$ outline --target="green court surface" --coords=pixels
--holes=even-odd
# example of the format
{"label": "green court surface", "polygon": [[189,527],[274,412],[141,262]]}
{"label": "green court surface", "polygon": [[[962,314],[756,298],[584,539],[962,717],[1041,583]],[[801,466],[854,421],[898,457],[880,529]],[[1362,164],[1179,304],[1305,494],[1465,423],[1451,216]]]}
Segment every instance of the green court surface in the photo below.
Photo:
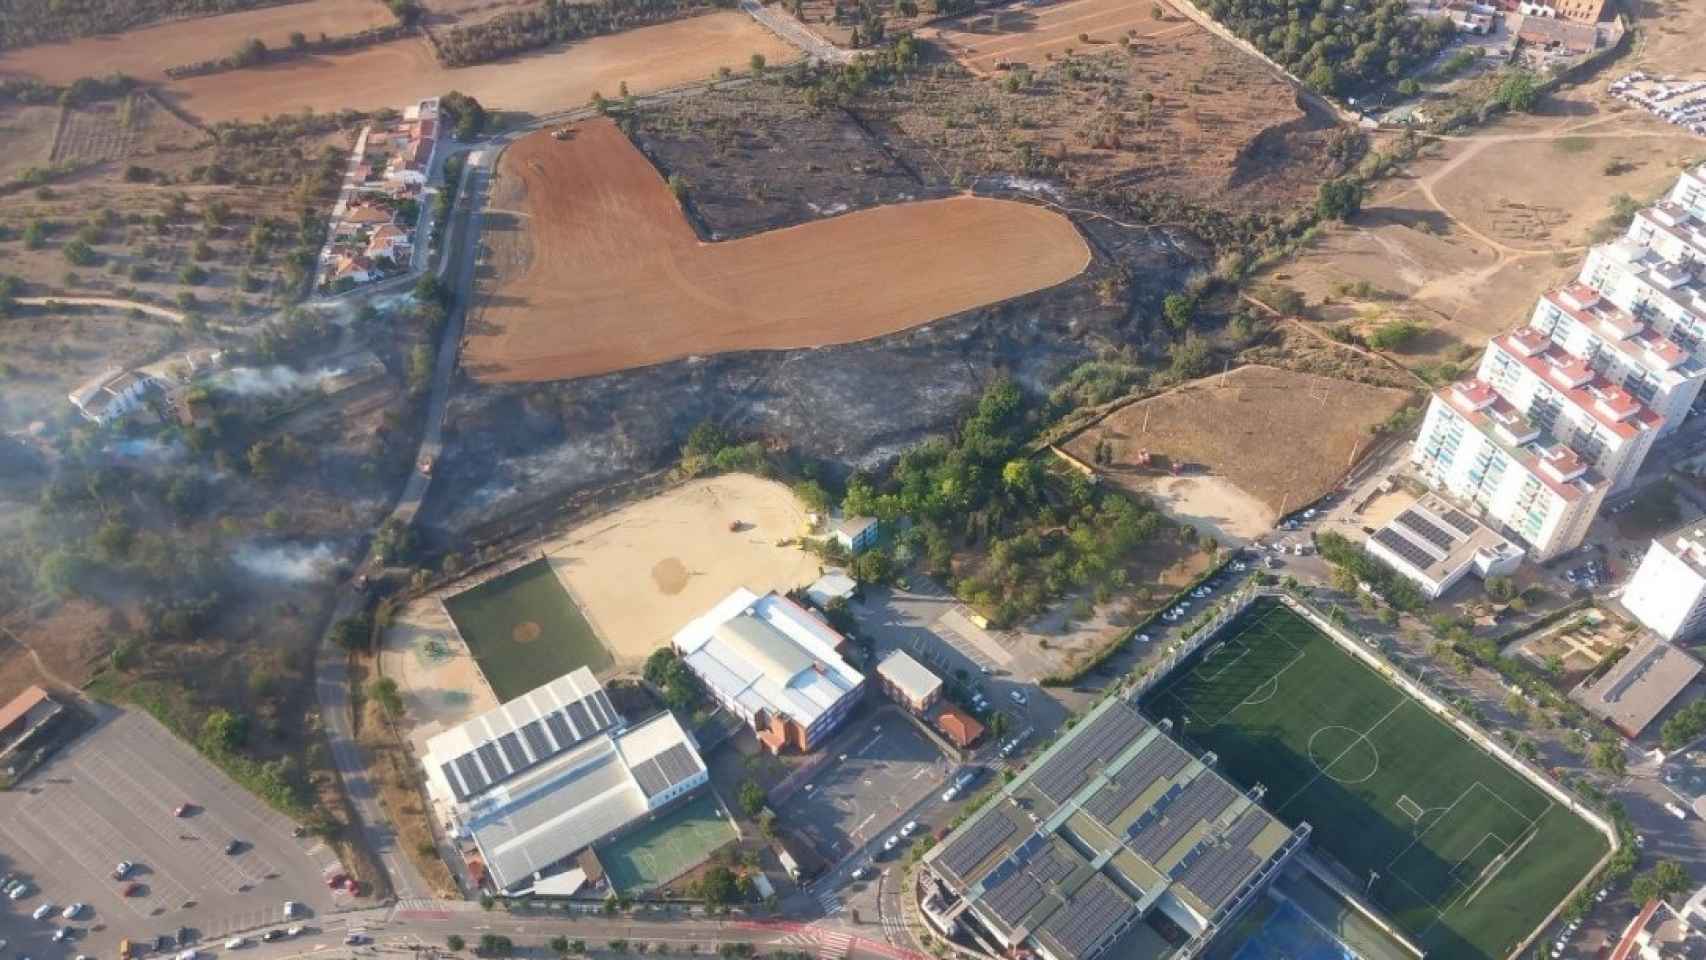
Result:
{"label": "green court surface", "polygon": [[637,829],[598,849],[597,853],[616,891],[627,893],[641,892],[666,883],[706,861],[714,851],[739,838],[733,826],[722,817],[714,795],[707,790],[658,820]]}
{"label": "green court surface", "polygon": [[614,661],[545,559],[538,559],[445,600],[445,607],[499,701],[508,701],[584,665],[597,673],[609,667]]}
{"label": "green court surface", "polygon": [[1172,718],[1176,732],[1219,757],[1221,770],[1246,786],[1263,785],[1263,804],[1288,823],[1312,823],[1311,843],[1351,869],[1374,902],[1435,957],[1506,957],[1608,850],[1608,841],[1594,828],[1342,648],[1298,614],[1276,601],[1260,600],[1196,657],[1148,695],[1143,705],[1151,716]]}

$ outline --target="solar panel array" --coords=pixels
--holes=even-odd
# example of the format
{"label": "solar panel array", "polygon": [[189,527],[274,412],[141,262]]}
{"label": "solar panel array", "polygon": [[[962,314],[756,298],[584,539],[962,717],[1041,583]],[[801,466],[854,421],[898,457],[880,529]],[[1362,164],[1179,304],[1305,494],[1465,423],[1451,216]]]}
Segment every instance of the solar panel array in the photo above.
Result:
{"label": "solar panel array", "polygon": [[1112,938],[1136,911],[1135,903],[1103,876],[1098,874],[1078,890],[1072,900],[1053,914],[1043,926],[1043,931],[1058,943],[1062,954],[1071,957],[1085,957]]}
{"label": "solar panel array", "polygon": [[1237,890],[1262,861],[1248,846],[1272,820],[1258,808],[1252,807],[1234,825],[1222,842],[1210,845],[1181,873],[1175,871],[1175,877],[1209,907],[1218,910]]}
{"label": "solar panel array", "polygon": [[1478,525],[1475,520],[1459,510],[1453,508],[1443,513],[1443,518],[1465,536],[1469,536],[1475,533]]}
{"label": "solar panel array", "polygon": [[648,798],[654,797],[687,780],[699,772],[699,766],[694,761],[691,753],[684,744],[675,744],[657,755],[632,768],[637,782]]}
{"label": "solar panel array", "polygon": [[1114,706],[1096,718],[1085,732],[1075,737],[1067,747],[1058,751],[1030,780],[1044,795],[1058,804],[1063,803],[1086,784],[1091,770],[1108,763],[1149,726],[1134,709],[1120,701],[1115,701]]}
{"label": "solar panel array", "polygon": [[1425,540],[1443,551],[1449,551],[1458,539],[1429,520],[1414,509],[1409,509],[1399,515],[1398,522],[1407,527]]}
{"label": "solar panel array", "polygon": [[981,900],[999,918],[1010,925],[1016,925],[1043,900],[1051,885],[1068,877],[1078,865],[1071,856],[1042,837],[1037,837],[1041,851],[1021,858],[1022,848],[996,868],[984,881],[986,892]]}
{"label": "solar panel array", "polygon": [[942,867],[963,879],[1017,830],[1016,824],[999,809],[994,809],[974,821],[945,849],[936,862]]}
{"label": "solar panel array", "polygon": [[1435,558],[1411,541],[1389,528],[1380,528],[1372,538],[1415,567],[1424,570],[1436,562]]}
{"label": "solar panel array", "polygon": [[1096,792],[1083,808],[1105,826],[1112,827],[1113,821],[1159,779],[1173,777],[1189,763],[1190,755],[1166,737],[1156,737],[1134,758],[1114,775],[1114,781]]}
{"label": "solar panel array", "polygon": [[496,739],[480,743],[471,750],[439,766],[458,801],[463,801],[560,753],[617,724],[619,718],[603,688],[598,688],[592,693],[544,716],[498,735]]}
{"label": "solar panel array", "polygon": [[1219,814],[1238,797],[1238,792],[1219,777],[1207,774],[1195,778],[1157,820],[1152,821],[1132,838],[1131,849],[1147,862],[1154,864],[1198,824]]}

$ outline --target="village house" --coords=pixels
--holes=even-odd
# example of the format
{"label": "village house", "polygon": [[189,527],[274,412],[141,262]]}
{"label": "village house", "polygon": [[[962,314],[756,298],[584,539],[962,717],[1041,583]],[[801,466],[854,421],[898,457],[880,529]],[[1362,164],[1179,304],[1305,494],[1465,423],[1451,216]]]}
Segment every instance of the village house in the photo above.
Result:
{"label": "village house", "polygon": [[152,381],[147,376],[113,367],[90,379],[69,394],[68,401],[87,419],[102,426],[115,421],[137,407]]}

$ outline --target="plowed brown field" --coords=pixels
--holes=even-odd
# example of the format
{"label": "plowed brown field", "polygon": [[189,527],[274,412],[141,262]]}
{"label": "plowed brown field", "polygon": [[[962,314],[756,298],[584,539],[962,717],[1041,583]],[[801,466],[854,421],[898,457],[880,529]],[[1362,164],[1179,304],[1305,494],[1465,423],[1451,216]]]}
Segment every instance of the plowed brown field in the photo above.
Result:
{"label": "plowed brown field", "polygon": [[797,59],[798,51],[743,14],[732,10],[720,12],[622,32],[493,63],[451,70],[440,65],[423,39],[407,39],[347,53],[294,60],[276,66],[191,78],[166,88],[182,107],[209,122],[295,112],[307,107],[319,112],[395,108],[454,89],[473,96],[488,108],[538,113],[585,106],[595,90],[614,99],[622,82],[636,95],[711,78],[721,66],[744,71],[752,53],[760,53],[773,65]]}
{"label": "plowed brown field", "polygon": [[966,67],[979,75],[990,75],[1002,63],[1027,63],[1034,71],[1044,68],[1047,59],[1073,49],[1082,53],[1093,53],[1117,42],[1118,37],[1128,33],[1155,41],[1205,32],[1191,21],[1157,19],[1152,13],[1153,5],[1127,0],[1070,0],[1039,7],[1018,5],[947,21],[919,32],[922,37],[935,40]]}
{"label": "plowed brown field", "polygon": [[[0,55],[0,75],[23,74],[52,84],[66,84],[78,78],[119,72],[147,81],[163,81],[165,68],[228,56],[250,39],[260,39],[270,48],[286,48],[293,30],[315,39],[322,33],[338,36],[396,22],[384,4],[370,0],[310,0],[304,2],[221,15],[169,22],[112,35],[23,48]],[[284,113],[284,107],[272,107],[263,113]]]}
{"label": "plowed brown field", "polygon": [[577,125],[566,142],[542,132],[517,141],[503,156],[489,206],[486,238],[498,276],[470,327],[462,361],[477,379],[504,381],[567,379],[723,351],[796,348],[855,341],[896,331],[1063,282],[1089,265],[1089,249],[1068,218],[1043,208],[1013,201],[963,197],[886,206],[722,243],[700,243],[660,175],[611,122],[602,119]]}

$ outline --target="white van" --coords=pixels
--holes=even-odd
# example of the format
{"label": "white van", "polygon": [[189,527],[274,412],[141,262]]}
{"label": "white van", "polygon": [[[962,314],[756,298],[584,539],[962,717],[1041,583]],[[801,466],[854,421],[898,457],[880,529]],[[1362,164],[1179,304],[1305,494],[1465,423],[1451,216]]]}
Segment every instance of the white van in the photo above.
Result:
{"label": "white van", "polygon": [[197,960],[199,955],[197,949],[192,948],[183,950],[176,954],[175,960]]}
{"label": "white van", "polygon": [[1665,809],[1680,820],[1687,820],[1687,810],[1673,801],[1665,803]]}

